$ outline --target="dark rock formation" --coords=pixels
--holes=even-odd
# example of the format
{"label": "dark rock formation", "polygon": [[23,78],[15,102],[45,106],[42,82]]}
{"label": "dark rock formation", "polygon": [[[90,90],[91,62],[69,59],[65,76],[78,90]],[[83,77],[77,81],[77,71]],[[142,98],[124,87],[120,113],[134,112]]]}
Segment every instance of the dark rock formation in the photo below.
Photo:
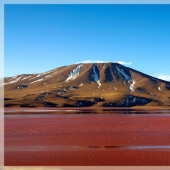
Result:
{"label": "dark rock formation", "polygon": [[70,98],[67,96],[56,95],[56,97],[66,99]]}
{"label": "dark rock formation", "polygon": [[137,87],[139,88],[136,89],[140,92],[144,93],[146,91],[142,88]]}
{"label": "dark rock formation", "polygon": [[94,103],[106,101],[104,99],[100,98],[94,98]]}
{"label": "dark rock formation", "polygon": [[35,106],[32,106],[28,104],[21,104],[20,107],[28,107],[35,108]]}
{"label": "dark rock formation", "polygon": [[65,103],[63,106],[64,107],[76,107],[74,105],[68,104]]}
{"label": "dark rock formation", "polygon": [[75,86],[71,86],[70,85],[69,90],[75,90],[79,88]]}
{"label": "dark rock formation", "polygon": [[14,100],[11,98],[4,98],[4,101],[10,100]]}
{"label": "dark rock formation", "polygon": [[169,91],[170,89],[170,82],[168,83],[166,83],[166,87]]}
{"label": "dark rock formation", "polygon": [[44,102],[45,107],[57,107],[57,104],[50,102]]}
{"label": "dark rock formation", "polygon": [[104,75],[105,73],[105,82],[109,82],[113,81],[113,78],[111,72],[111,70],[108,66],[105,70]]}
{"label": "dark rock formation", "polygon": [[58,94],[64,94],[68,91],[64,89],[64,90],[59,91]]}
{"label": "dark rock formation", "polygon": [[40,101],[44,99],[45,96],[40,96],[36,99]]}
{"label": "dark rock formation", "polygon": [[85,107],[92,106],[94,103],[90,101],[84,100],[79,100],[76,102],[76,106],[79,107]]}
{"label": "dark rock formation", "polygon": [[18,86],[19,89],[23,89],[28,87],[28,85],[26,85],[22,84]]}
{"label": "dark rock formation", "polygon": [[151,99],[140,97],[129,95],[125,95],[125,100],[114,102],[104,103],[103,106],[106,107],[130,107],[138,105],[144,105],[151,102],[153,100]]}

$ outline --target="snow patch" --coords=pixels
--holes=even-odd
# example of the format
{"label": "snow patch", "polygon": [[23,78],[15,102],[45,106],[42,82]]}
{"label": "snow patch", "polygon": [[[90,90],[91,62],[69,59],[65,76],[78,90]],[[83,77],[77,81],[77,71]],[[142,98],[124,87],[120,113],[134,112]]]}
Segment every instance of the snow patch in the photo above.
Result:
{"label": "snow patch", "polygon": [[35,77],[40,77],[42,75],[40,74],[39,74]]}
{"label": "snow patch", "polygon": [[29,81],[36,78],[37,77],[33,77],[29,79]]}
{"label": "snow patch", "polygon": [[23,80],[30,78],[32,76],[29,76],[22,79]]}
{"label": "snow patch", "polygon": [[[136,81],[130,80],[127,82],[130,84],[130,88],[131,92],[134,92],[134,86],[135,82]],[[130,82],[132,81],[132,83]]]}
{"label": "snow patch", "polygon": [[13,76],[13,77],[8,80],[11,81],[17,78],[17,76]]}
{"label": "snow patch", "polygon": [[70,79],[71,80],[75,79],[79,74],[81,66],[82,68],[83,66],[84,65],[80,65],[78,66],[74,69],[72,70],[74,71],[69,72],[71,73],[67,75],[69,76],[66,80],[67,83]]}
{"label": "snow patch", "polygon": [[161,91],[161,89],[162,88],[158,87],[158,90]]}
{"label": "snow patch", "polygon": [[30,84],[44,80],[42,77],[41,79],[39,79],[29,83],[27,84]]}
{"label": "snow patch", "polygon": [[[131,92],[134,92],[134,86],[135,82],[132,78],[131,80],[131,77],[127,75],[124,71],[125,70],[118,68],[121,66],[117,67],[116,65],[117,70],[124,76],[126,82],[127,80],[130,86],[129,89],[130,87]],[[124,83],[125,85],[125,82]]]}
{"label": "snow patch", "polygon": [[16,77],[18,76],[16,76],[11,79],[16,79],[7,83],[3,83],[6,84],[12,84],[18,82],[23,76],[24,75],[21,76],[17,78]]}
{"label": "snow patch", "polygon": [[[55,70],[51,70],[43,73],[41,73],[34,77],[30,79],[30,80],[41,76],[49,73],[53,72]],[[46,77],[50,77],[52,75],[48,74],[50,75],[44,76]],[[57,70],[57,72],[58,72],[58,71]],[[54,73],[52,73],[52,74],[53,74]]]}
{"label": "snow patch", "polygon": [[93,65],[93,71],[94,75],[93,73],[92,76],[96,82],[97,82],[99,86],[98,85],[98,89],[101,85],[98,74],[97,74],[95,69],[95,65]]}
{"label": "snow patch", "polygon": [[130,80],[128,79],[132,80],[131,79],[127,74],[126,75],[123,69],[119,69],[116,65],[117,70],[124,76],[125,80]]}
{"label": "snow patch", "polygon": [[81,82],[79,86],[83,86],[83,82],[82,84]]}
{"label": "snow patch", "polygon": [[45,78],[50,77],[51,77],[50,73],[49,75],[45,76]]}

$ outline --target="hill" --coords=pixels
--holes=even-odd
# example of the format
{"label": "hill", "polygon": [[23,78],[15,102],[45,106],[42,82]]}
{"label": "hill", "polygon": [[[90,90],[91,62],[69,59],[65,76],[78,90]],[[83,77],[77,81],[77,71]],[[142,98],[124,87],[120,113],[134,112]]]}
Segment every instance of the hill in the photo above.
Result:
{"label": "hill", "polygon": [[117,63],[95,63],[85,64],[80,63],[67,66],[60,67],[40,74],[24,74],[18,75],[14,77],[6,77],[4,80],[5,85],[4,86],[4,103],[5,107],[83,107],[87,106],[98,107],[126,107],[143,106],[147,107],[152,106],[170,106],[170,82],[159,79],[148,75],[128,67],[122,65]]}

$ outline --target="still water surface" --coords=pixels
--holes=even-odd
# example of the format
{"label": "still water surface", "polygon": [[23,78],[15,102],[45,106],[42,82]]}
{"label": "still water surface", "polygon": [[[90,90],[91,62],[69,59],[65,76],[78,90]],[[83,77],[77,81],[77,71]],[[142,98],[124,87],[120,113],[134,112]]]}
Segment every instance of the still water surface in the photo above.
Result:
{"label": "still water surface", "polygon": [[[127,109],[75,109],[71,108],[72,109],[9,109],[5,110],[4,123],[5,121],[5,139],[5,164],[8,165],[142,165],[170,165],[170,110],[166,109],[143,110]],[[59,161],[53,162],[54,158]],[[114,161],[119,157],[118,162]],[[158,160],[156,163],[152,160]],[[90,160],[86,160],[86,158],[90,158]],[[123,159],[125,163],[121,163]]]}

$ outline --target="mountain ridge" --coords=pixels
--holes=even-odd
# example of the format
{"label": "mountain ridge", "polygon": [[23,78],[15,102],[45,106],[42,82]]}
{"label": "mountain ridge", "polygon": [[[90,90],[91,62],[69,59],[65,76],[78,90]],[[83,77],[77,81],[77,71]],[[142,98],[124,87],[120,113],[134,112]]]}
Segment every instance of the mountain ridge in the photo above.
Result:
{"label": "mountain ridge", "polygon": [[5,107],[79,107],[83,106],[108,107],[119,107],[148,106],[170,106],[170,82],[162,80],[128,67],[126,67],[118,63],[106,62],[108,63],[82,63],[74,64],[67,66],[62,66],[48,71],[43,73],[35,74],[22,74],[12,77],[7,77],[4,79],[5,87],[5,100]]}

